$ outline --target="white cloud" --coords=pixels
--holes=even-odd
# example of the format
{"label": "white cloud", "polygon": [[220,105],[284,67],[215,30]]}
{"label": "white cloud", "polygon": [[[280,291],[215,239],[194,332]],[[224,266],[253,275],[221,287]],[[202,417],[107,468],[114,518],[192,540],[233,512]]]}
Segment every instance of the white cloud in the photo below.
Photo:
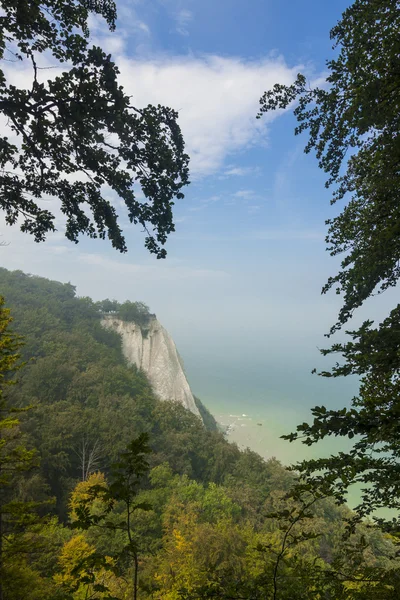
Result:
{"label": "white cloud", "polygon": [[184,36],[188,36],[189,34],[188,27],[189,23],[193,20],[193,16],[192,12],[186,9],[181,9],[176,16],[177,27],[176,31],[180,34]]}
{"label": "white cloud", "polygon": [[256,120],[259,98],[263,92],[277,82],[289,84],[301,67],[289,68],[282,58],[267,58],[257,61],[246,61],[240,58],[228,58],[217,56],[208,56],[196,57],[189,56],[142,60],[123,57],[118,60],[121,71],[121,82],[136,106],[144,106],[149,103],[169,105],[179,112],[179,120],[186,142],[188,152],[191,157],[191,173],[194,178],[215,173],[222,168],[226,158],[250,146],[265,143],[268,123],[280,114],[272,113],[261,120]]}
{"label": "white cloud", "polygon": [[[323,231],[300,229],[277,229],[266,230],[248,230],[241,234],[217,234],[219,235],[204,233],[205,234],[198,233],[194,236],[193,234],[189,235],[176,235],[176,238],[182,240],[188,240],[200,242],[228,242],[230,243],[252,241],[266,241],[277,242],[286,241],[323,242],[325,237]],[[249,205],[246,210],[255,213],[261,207],[258,205]]]}
{"label": "white cloud", "polygon": [[0,249],[1,263],[9,269],[22,269],[26,272],[40,275],[62,281],[71,281],[79,286],[79,292],[100,298],[112,293],[120,299],[127,297],[138,299],[143,293],[154,307],[161,305],[160,292],[162,288],[161,297],[178,295],[185,290],[208,289],[208,285],[223,285],[231,280],[230,272],[219,268],[215,268],[211,265],[193,264],[191,261],[169,257],[167,261],[156,261],[141,248],[139,237],[137,241],[138,251],[129,255],[120,255],[109,250],[109,255],[103,255],[107,248],[102,241],[86,240],[77,245],[67,242],[61,232],[50,233],[47,240],[44,244],[36,244],[30,236],[19,231],[18,227],[6,227],[0,219],[0,241],[8,244]]}
{"label": "white cloud", "polygon": [[157,0],[153,3],[161,5],[166,12],[168,16],[174,23],[174,27],[170,29],[170,33],[177,33],[183,36],[189,36],[189,24],[193,21],[194,17],[193,11],[190,9],[190,5],[194,5],[192,0]]}
{"label": "white cloud", "polygon": [[223,177],[239,176],[239,177],[253,174],[257,174],[259,171],[259,169],[254,167],[238,167],[231,166],[227,167],[223,174]]}
{"label": "white cloud", "polygon": [[[191,178],[197,178],[221,171],[223,176],[236,176],[250,174],[253,169],[228,165],[224,167],[225,160],[249,147],[266,143],[268,123],[281,113],[272,113],[260,120],[256,120],[259,98],[263,92],[277,82],[291,83],[300,67],[289,68],[281,57],[267,58],[257,61],[249,61],[239,58],[229,58],[217,56],[185,57],[167,57],[144,59],[130,58],[126,55],[125,46],[127,40],[125,32],[110,36],[100,27],[93,30],[98,42],[110,51],[118,53],[116,59],[121,71],[120,80],[135,106],[142,107],[150,103],[170,106],[178,111],[187,151],[191,157]],[[18,86],[25,87],[32,77],[30,66],[24,63],[10,66],[6,69],[9,82]],[[61,68],[40,71],[41,78],[58,75]],[[41,57],[40,67],[50,67],[51,63],[46,57]],[[135,24],[144,32],[148,26],[136,20]]]}
{"label": "white cloud", "polygon": [[137,24],[137,26],[140,30],[144,32],[148,35],[150,35],[150,29],[148,25],[142,21],[139,21]]}
{"label": "white cloud", "polygon": [[255,240],[278,241],[293,241],[297,240],[310,241],[323,241],[325,236],[323,232],[314,230],[295,229],[291,230],[287,229],[277,230],[256,231],[250,234],[250,238]]}
{"label": "white cloud", "polygon": [[77,257],[79,261],[100,270],[103,274],[108,271],[114,275],[119,273],[122,277],[128,277],[134,275],[142,280],[149,280],[154,281],[165,280],[172,283],[173,282],[197,279],[222,279],[229,278],[229,274],[223,270],[219,270],[191,267],[180,264],[174,264],[172,260],[169,263],[141,264],[115,259],[110,259],[98,254],[84,253],[79,253]]}
{"label": "white cloud", "polygon": [[238,198],[247,199],[253,198],[255,196],[255,192],[252,190],[244,189],[246,190],[240,190],[235,193],[234,196]]}
{"label": "white cloud", "polygon": [[191,206],[188,210],[192,212],[194,211],[194,212],[202,210],[208,208],[210,205],[215,203],[222,199],[220,195],[214,195],[210,197],[202,200],[193,206]]}
{"label": "white cloud", "polygon": [[247,210],[248,212],[248,214],[256,214],[260,211],[262,207],[259,205],[249,205]]}
{"label": "white cloud", "polygon": [[111,32],[105,20],[100,16],[91,14],[88,21],[92,44],[98,44],[105,52],[110,53],[117,57],[123,54],[126,50],[127,45],[131,43],[133,37],[137,46],[142,43],[146,43],[151,35],[151,31],[149,27],[138,15],[135,8],[130,4],[119,2],[117,8],[118,17],[115,31]]}

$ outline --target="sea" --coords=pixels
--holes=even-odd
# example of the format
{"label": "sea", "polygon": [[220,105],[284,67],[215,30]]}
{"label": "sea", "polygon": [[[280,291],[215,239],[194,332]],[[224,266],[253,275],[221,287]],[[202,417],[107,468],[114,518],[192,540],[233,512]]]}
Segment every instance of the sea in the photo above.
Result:
{"label": "sea", "polygon": [[283,440],[281,436],[295,431],[298,424],[312,421],[311,407],[323,405],[332,408],[340,408],[350,405],[352,399],[357,393],[358,383],[355,378],[326,378],[311,373],[313,364],[307,360],[291,361],[287,364],[269,359],[255,361],[253,357],[247,361],[243,356],[239,362],[226,361],[213,357],[212,359],[193,357],[189,353],[185,358],[185,369],[193,392],[200,398],[226,432],[227,438],[242,448],[250,448],[266,459],[277,458],[283,465],[292,465],[302,460],[319,456],[328,456],[339,449],[343,450],[351,445],[341,438],[330,438],[310,447],[298,441],[290,442]]}

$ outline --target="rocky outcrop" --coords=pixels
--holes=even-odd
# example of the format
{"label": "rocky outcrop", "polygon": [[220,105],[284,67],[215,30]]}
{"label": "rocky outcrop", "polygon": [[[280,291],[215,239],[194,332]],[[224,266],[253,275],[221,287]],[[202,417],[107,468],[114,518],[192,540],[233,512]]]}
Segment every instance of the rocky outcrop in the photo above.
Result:
{"label": "rocky outcrop", "polygon": [[123,352],[128,364],[134,364],[145,372],[151,384],[156,395],[162,400],[171,400],[179,403],[201,418],[183,368],[182,362],[178,353],[174,342],[169,334],[156,318],[150,318],[147,324],[141,326],[133,322],[125,322],[112,315],[105,315],[102,320],[103,326],[116,332],[121,336]]}

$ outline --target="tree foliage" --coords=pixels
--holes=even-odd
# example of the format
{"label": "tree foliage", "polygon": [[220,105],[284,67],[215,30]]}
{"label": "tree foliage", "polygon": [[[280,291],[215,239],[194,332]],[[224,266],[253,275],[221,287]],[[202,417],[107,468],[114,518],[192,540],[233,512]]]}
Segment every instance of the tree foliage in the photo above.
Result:
{"label": "tree foliage", "polygon": [[149,307],[144,302],[138,301],[133,302],[128,300],[122,303],[115,300],[106,299],[95,303],[101,313],[105,315],[110,315],[127,322],[133,322],[138,324],[141,326],[146,326],[155,315],[151,313]]}
{"label": "tree foliage", "polygon": [[[398,3],[390,0],[355,0],[330,33],[338,55],[326,63],[329,72],[325,87],[310,89],[303,74],[290,86],[276,85],[262,97],[260,114],[296,103],[294,112],[298,122],[295,133],[307,132],[309,137],[305,152],[315,151],[320,167],[327,175],[326,187],[333,187],[332,203],[343,201],[345,205],[338,216],[327,221],[329,228],[326,240],[331,256],[343,255],[339,272],[328,280],[322,291],[334,290],[344,298],[337,322],[329,331],[330,336],[346,324],[355,312],[367,299],[396,285],[400,275],[399,263],[400,255],[399,237],[400,223],[399,203],[400,181],[399,160],[400,54],[399,50],[400,12]],[[298,438],[310,445],[329,435],[346,436],[355,440],[353,448],[330,458],[304,462],[297,467],[313,483],[333,492],[341,503],[350,484],[362,483],[363,493],[362,500],[357,510],[360,518],[381,507],[400,509],[398,420],[400,407],[399,368],[400,304],[375,328],[371,319],[355,330],[347,332],[350,341],[335,344],[321,352],[325,355],[339,353],[344,359],[331,370],[320,373],[327,377],[358,375],[361,379],[360,389],[350,408],[330,410],[323,406],[313,408],[313,423],[299,426],[297,432],[288,436],[291,441]]]}
{"label": "tree foliage", "polygon": [[[111,466],[111,484],[91,485],[86,496],[81,496],[75,504],[74,511],[77,517],[72,526],[85,529],[92,527],[101,527],[113,533],[120,531],[125,539],[119,552],[109,564],[113,566],[133,562],[133,591],[132,596],[133,600],[138,600],[139,556],[141,549],[140,542],[134,528],[133,519],[138,510],[144,511],[151,510],[151,505],[143,502],[137,502],[141,481],[148,471],[149,467],[147,456],[151,451],[148,442],[148,434],[142,434],[137,438],[133,439],[128,445],[125,451],[120,454],[118,461]],[[122,504],[123,510],[119,523],[108,518],[116,503]],[[93,503],[97,500],[101,500],[102,510],[93,512]],[[106,559],[103,564],[107,566]]]}
{"label": "tree foliage", "polygon": [[[310,505],[308,491],[290,495],[295,479],[276,459],[265,461],[251,450],[241,451],[217,431],[208,431],[197,417],[178,404],[158,401],[142,373],[124,363],[118,336],[101,328],[98,306],[87,298],[76,298],[74,287],[0,269],[0,284],[13,304],[14,329],[26,336],[26,345],[20,349],[10,345],[10,357],[21,351],[27,363],[19,373],[18,384],[7,386],[7,404],[20,410],[18,433],[12,442],[23,448],[35,446],[42,465],[31,474],[22,468],[10,481],[12,507],[20,507],[20,522],[7,521],[8,553],[3,555],[2,582],[7,600],[55,600],[112,599],[169,600],[207,598],[259,600],[266,599],[394,600],[400,594],[395,544],[378,530],[359,525],[344,546],[344,517],[351,517],[349,510],[323,498]],[[49,514],[52,505],[39,503],[51,494],[56,497],[57,518]],[[96,459],[89,468],[87,457],[95,450]],[[33,403],[34,410],[22,410]]]}
{"label": "tree foliage", "polygon": [[[12,600],[22,594],[29,600],[36,598],[47,598],[51,591],[52,585],[42,579],[39,572],[32,570],[30,563],[32,557],[43,549],[44,537],[43,530],[46,525],[38,513],[38,509],[43,508],[43,503],[31,497],[30,488],[36,484],[30,472],[38,465],[37,452],[33,449],[28,449],[20,428],[20,418],[28,409],[11,406],[7,392],[10,387],[16,384],[15,374],[22,367],[19,351],[22,345],[22,339],[10,329],[12,318],[9,309],[4,306],[4,298],[0,297],[0,599],[6,598]],[[37,587],[37,594],[32,594],[30,578],[34,580]],[[43,480],[38,482],[43,486]]]}
{"label": "tree foliage", "polygon": [[69,493],[82,478],[83,464],[95,450],[96,460],[90,471],[101,470],[106,473],[133,437],[145,432],[150,433],[152,450],[151,466],[168,461],[174,470],[205,481],[221,482],[239,466],[240,452],[234,445],[229,444],[209,419],[210,432],[197,417],[176,403],[162,402],[156,399],[144,374],[126,363],[121,350],[121,337],[101,327],[98,304],[87,298],[77,298],[73,286],[0,269],[0,285],[13,308],[15,330],[25,337],[25,344],[21,351],[27,363],[20,375],[18,386],[11,386],[13,405],[23,407],[34,404],[36,409],[22,414],[22,426],[32,445],[39,449],[41,462],[40,471],[57,500],[57,510],[60,517],[65,520]]}
{"label": "tree foliage", "polygon": [[[11,225],[18,223],[22,231],[31,233],[36,241],[43,241],[48,233],[55,230],[55,213],[45,208],[44,200],[55,199],[66,220],[65,236],[76,243],[80,234],[109,239],[114,247],[124,253],[128,248],[118,220],[114,199],[119,198],[126,207],[129,222],[142,225],[146,233],[145,246],[159,258],[166,256],[164,245],[168,236],[174,229],[172,213],[173,200],[184,198],[181,189],[188,181],[188,161],[175,110],[161,106],[135,107],[118,82],[118,67],[100,47],[91,45],[88,24],[89,18],[93,15],[104,18],[111,32],[116,28],[116,6],[112,0],[48,0],[41,2],[22,1],[18,2],[1,2],[2,16],[0,26],[0,110],[7,122],[9,134],[0,137],[0,207],[5,212],[6,222]],[[13,61],[23,67],[24,81],[31,80],[25,88],[10,83],[10,68]],[[144,201],[139,200],[138,190],[144,194]]]}
{"label": "tree foliage", "polygon": [[152,316],[150,312],[149,308],[145,303],[141,302],[136,302],[126,301],[120,305],[118,309],[118,317],[124,321],[132,321],[137,323],[141,325],[146,325]]}

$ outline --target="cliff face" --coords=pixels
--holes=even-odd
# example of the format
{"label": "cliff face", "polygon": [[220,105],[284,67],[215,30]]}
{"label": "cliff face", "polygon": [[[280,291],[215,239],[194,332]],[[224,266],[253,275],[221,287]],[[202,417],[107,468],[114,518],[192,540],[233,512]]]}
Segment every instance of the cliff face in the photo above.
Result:
{"label": "cliff face", "polygon": [[121,336],[123,353],[129,364],[135,364],[145,372],[151,384],[156,395],[162,400],[172,400],[180,403],[193,413],[200,417],[199,411],[195,403],[194,398],[184,372],[182,363],[173,340],[169,334],[156,319],[152,318],[146,326],[141,327],[133,322],[125,322],[111,315],[107,315],[102,320],[102,325],[106,328],[114,330]]}

